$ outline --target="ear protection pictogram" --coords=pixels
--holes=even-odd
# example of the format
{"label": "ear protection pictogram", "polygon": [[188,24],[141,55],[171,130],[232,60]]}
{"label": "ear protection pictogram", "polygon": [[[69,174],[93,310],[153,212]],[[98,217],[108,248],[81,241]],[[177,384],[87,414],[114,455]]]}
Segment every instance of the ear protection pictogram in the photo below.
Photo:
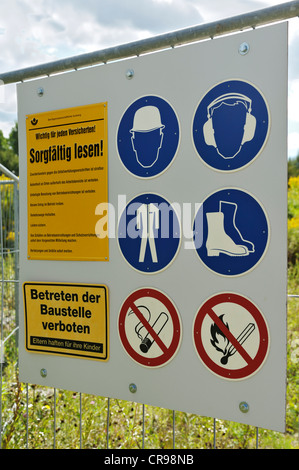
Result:
{"label": "ear protection pictogram", "polygon": [[244,133],[241,145],[241,147],[244,143],[252,140],[254,136],[256,127],[256,118],[251,114],[252,106],[252,100],[244,95],[237,93],[228,93],[220,96],[214,100],[210,103],[207,109],[207,115],[208,119],[203,127],[203,133],[206,144],[212,146],[217,147],[214,135],[214,132],[212,120],[212,116],[210,110],[216,106],[224,101],[231,99],[245,101],[249,103],[246,116],[246,121],[244,127]]}

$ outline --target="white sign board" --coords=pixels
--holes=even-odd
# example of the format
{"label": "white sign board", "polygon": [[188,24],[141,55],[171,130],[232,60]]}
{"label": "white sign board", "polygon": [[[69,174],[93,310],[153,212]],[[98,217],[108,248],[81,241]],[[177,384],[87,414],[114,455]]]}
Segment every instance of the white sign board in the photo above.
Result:
{"label": "white sign board", "polygon": [[[74,72],[18,84],[20,156],[20,377],[22,381],[122,399],[224,419],[280,431],[285,430],[286,376],[287,213],[287,24],[283,23],[221,38]],[[97,116],[88,117],[88,106],[97,104],[105,111],[105,129],[97,131]],[[49,129],[27,131],[26,116],[38,127],[38,122],[48,122]],[[83,218],[75,230],[66,221],[75,219],[77,206]],[[243,41],[249,44],[249,52],[243,56],[238,50]],[[33,260],[28,252],[28,234],[36,251]],[[77,258],[70,253],[80,242],[81,249]],[[62,158],[52,159],[54,143]],[[84,120],[80,123],[80,108],[84,106]],[[61,252],[55,253],[55,235]],[[107,183],[108,191],[97,191]],[[269,54],[269,44],[276,45]],[[125,72],[134,70],[132,78]]]}

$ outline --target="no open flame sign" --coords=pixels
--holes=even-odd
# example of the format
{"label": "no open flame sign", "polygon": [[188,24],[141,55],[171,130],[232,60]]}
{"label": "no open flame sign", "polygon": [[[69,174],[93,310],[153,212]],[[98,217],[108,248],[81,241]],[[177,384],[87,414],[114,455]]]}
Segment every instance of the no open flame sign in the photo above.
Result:
{"label": "no open flame sign", "polygon": [[260,369],[266,359],[269,348],[269,336],[267,324],[260,310],[247,298],[235,293],[220,293],[212,297],[203,303],[194,319],[193,340],[198,355],[204,364],[210,371],[223,378],[235,380],[245,379],[254,374]]}

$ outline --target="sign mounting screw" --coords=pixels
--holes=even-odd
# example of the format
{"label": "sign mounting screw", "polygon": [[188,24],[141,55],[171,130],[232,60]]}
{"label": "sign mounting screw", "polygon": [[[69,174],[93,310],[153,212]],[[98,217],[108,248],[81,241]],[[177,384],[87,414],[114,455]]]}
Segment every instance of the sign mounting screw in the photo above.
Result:
{"label": "sign mounting screw", "polygon": [[132,383],[129,385],[129,389],[131,393],[136,393],[137,389],[137,388],[136,384]]}
{"label": "sign mounting screw", "polygon": [[40,371],[40,374],[44,379],[47,375],[47,370],[44,368],[43,367]]}
{"label": "sign mounting screw", "polygon": [[239,53],[242,55],[246,55],[249,51],[250,47],[248,43],[246,42],[244,42],[240,44],[239,49]]}
{"label": "sign mounting screw", "polygon": [[242,401],[239,405],[239,408],[242,413],[247,413],[249,410],[249,405],[248,403],[243,401],[243,403]]}
{"label": "sign mounting screw", "polygon": [[126,72],[126,78],[129,80],[133,78],[134,76],[134,70],[132,69],[128,69]]}
{"label": "sign mounting screw", "polygon": [[37,91],[38,96],[41,97],[44,95],[44,89],[41,87],[39,87]]}

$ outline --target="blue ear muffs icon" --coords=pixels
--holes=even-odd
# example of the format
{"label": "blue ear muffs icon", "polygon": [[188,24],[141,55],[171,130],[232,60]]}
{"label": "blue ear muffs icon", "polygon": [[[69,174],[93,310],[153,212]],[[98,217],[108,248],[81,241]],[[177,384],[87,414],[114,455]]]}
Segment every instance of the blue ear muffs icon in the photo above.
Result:
{"label": "blue ear muffs icon", "polygon": [[[256,126],[256,118],[251,114],[252,108],[252,100],[244,95],[239,93],[228,93],[220,96],[214,100],[208,105],[207,110],[207,118],[208,118],[203,127],[203,134],[206,145],[212,146],[216,148],[218,153],[224,158],[234,158],[240,151],[244,143],[248,142],[252,140],[255,134]],[[219,151],[216,141],[215,136],[215,132],[212,119],[214,111],[222,105],[224,104],[228,106],[234,106],[238,103],[243,103],[246,108],[246,121],[245,121],[243,137],[239,149],[235,154],[231,156],[225,155]]]}

